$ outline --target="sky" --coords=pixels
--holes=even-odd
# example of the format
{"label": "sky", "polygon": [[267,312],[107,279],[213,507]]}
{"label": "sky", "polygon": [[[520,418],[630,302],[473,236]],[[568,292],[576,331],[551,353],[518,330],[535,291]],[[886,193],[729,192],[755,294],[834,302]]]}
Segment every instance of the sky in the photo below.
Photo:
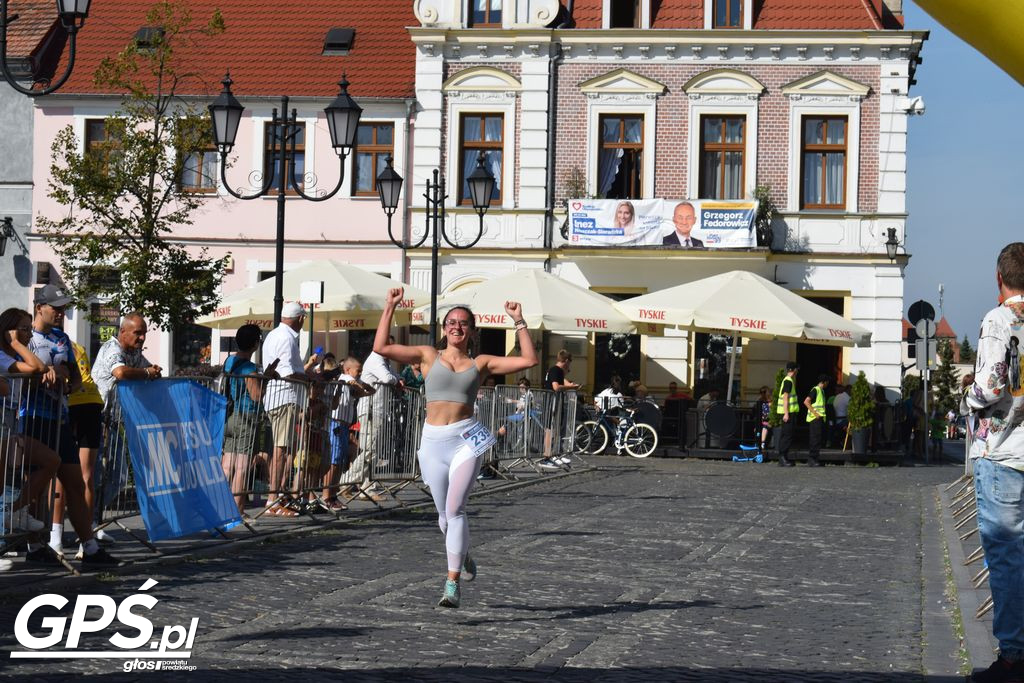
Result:
{"label": "sky", "polygon": [[916,300],[926,299],[939,311],[939,285],[944,284],[943,312],[960,339],[965,333],[975,345],[982,316],[997,303],[995,261],[1001,248],[1011,241],[1024,241],[1024,224],[1020,203],[1024,188],[1024,88],[956,35],[952,34],[912,2],[904,2],[905,28],[930,31],[910,96],[923,96],[927,112],[908,121],[908,217],[906,247],[911,259],[905,273],[905,309]]}

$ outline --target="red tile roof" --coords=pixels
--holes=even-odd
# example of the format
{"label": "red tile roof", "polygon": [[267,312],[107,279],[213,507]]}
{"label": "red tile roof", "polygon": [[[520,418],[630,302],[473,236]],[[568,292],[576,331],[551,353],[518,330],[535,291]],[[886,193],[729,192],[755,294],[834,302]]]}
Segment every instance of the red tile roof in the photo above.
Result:
{"label": "red tile roof", "polygon": [[[415,72],[415,50],[406,27],[417,25],[410,0],[306,0],[276,9],[272,3],[254,3],[241,0],[187,0],[195,28],[204,25],[216,7],[222,11],[227,31],[216,37],[197,36],[193,45],[182,46],[176,51],[186,65],[181,70],[193,73],[179,93],[205,95],[219,93],[221,79],[228,68],[235,83],[232,89],[237,96],[334,96],[341,73],[347,73],[351,94],[358,97],[409,97],[414,94]],[[105,0],[91,4],[90,16],[79,35],[76,67],[62,93],[104,93],[104,89],[93,84],[94,71],[104,57],[117,55],[144,24],[150,3],[137,0]],[[331,27],[354,27],[356,32],[353,48],[348,56],[321,56],[324,38]]]}
{"label": "red tile roof", "polygon": [[11,0],[8,7],[9,15],[18,15],[18,19],[9,26],[7,31],[8,47],[8,56],[16,58],[28,57],[33,54],[40,45],[43,39],[58,20],[55,1],[51,0]]}
{"label": "red tile roof", "polygon": [[[943,316],[936,325],[936,331],[935,338],[940,339],[952,339],[956,340],[956,335],[946,318]],[[906,340],[908,335],[909,330],[914,328],[905,317],[902,321],[903,333],[903,339]]]}
{"label": "red tile roof", "polygon": [[[901,20],[885,11],[881,0],[764,0],[755,4],[754,29],[774,29],[857,30],[889,28],[902,28]],[[652,29],[702,29],[704,25],[704,0],[652,0]],[[576,0],[573,10],[577,28],[586,29],[601,28],[602,16],[602,0]]]}

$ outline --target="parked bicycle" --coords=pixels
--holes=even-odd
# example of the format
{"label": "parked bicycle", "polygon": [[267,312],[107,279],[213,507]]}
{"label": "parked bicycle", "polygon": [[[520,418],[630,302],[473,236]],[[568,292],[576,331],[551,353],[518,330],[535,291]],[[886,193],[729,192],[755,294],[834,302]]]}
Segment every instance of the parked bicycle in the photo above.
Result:
{"label": "parked bicycle", "polygon": [[648,457],[656,450],[658,443],[657,431],[650,425],[636,420],[636,406],[624,405],[618,408],[598,410],[593,420],[587,420],[576,427],[575,436],[577,452],[595,455],[605,451],[614,434],[613,444],[619,455],[624,451],[633,457],[642,458]]}

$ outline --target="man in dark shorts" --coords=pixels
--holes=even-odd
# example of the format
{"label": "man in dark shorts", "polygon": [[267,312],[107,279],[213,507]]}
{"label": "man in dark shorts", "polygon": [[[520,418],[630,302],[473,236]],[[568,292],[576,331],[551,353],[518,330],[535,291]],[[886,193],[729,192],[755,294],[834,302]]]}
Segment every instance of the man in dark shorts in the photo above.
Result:
{"label": "man in dark shorts", "polygon": [[[572,356],[565,348],[558,352],[555,365],[548,369],[544,377],[543,388],[554,392],[554,399],[550,405],[548,425],[556,424],[554,418],[561,413],[562,402],[562,392],[567,390],[578,389],[581,385],[566,379],[566,372],[571,368]],[[545,431],[544,450],[546,458],[539,463],[542,468],[556,468],[560,466],[567,466],[571,462],[569,458],[552,455],[552,443],[553,435],[550,425]]]}
{"label": "man in dark shorts", "polygon": [[[25,412],[25,433],[57,452],[61,460],[57,475],[59,486],[55,506],[67,506],[68,516],[83,545],[83,566],[104,567],[117,566],[121,563],[99,547],[92,530],[92,514],[85,497],[85,485],[78,450],[78,444],[70,430],[65,392],[77,389],[82,382],[69,337],[54,325],[63,317],[63,309],[72,301],[64,291],[53,285],[46,285],[36,294],[34,308],[33,335],[28,347],[47,368],[40,384],[27,401]],[[28,561],[52,564],[57,563],[57,558],[50,549],[63,555],[63,547],[46,547],[29,544]]]}

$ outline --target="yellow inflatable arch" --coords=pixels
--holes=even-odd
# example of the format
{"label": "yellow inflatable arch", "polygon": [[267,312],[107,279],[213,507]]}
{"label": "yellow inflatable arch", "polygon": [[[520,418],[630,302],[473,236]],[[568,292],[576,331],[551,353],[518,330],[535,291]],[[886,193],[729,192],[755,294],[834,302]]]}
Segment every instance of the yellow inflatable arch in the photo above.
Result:
{"label": "yellow inflatable arch", "polygon": [[977,49],[1019,82],[1024,85],[1024,3],[1019,0],[916,0],[917,4],[948,29]]}

